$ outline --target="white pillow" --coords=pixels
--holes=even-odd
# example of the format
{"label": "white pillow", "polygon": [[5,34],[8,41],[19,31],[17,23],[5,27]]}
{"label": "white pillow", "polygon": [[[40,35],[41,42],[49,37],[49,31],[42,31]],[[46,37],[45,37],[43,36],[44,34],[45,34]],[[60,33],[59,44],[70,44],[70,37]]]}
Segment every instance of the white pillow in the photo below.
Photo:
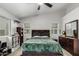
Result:
{"label": "white pillow", "polygon": [[43,38],[48,38],[48,36],[40,36]]}
{"label": "white pillow", "polygon": [[41,37],[39,36],[32,36],[35,37]]}

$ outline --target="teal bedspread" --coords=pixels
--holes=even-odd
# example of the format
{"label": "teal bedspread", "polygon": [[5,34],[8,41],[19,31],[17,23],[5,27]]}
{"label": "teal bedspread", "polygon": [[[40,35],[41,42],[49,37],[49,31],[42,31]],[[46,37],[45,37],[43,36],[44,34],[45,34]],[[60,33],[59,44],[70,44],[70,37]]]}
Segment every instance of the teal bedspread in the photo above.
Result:
{"label": "teal bedspread", "polygon": [[42,52],[43,50],[43,52],[47,51],[48,52],[52,52],[61,53],[62,55],[62,52],[63,54],[62,49],[59,43],[53,40],[49,39],[28,39],[30,40],[25,40],[27,41],[22,44],[22,50],[25,51],[31,51]]}

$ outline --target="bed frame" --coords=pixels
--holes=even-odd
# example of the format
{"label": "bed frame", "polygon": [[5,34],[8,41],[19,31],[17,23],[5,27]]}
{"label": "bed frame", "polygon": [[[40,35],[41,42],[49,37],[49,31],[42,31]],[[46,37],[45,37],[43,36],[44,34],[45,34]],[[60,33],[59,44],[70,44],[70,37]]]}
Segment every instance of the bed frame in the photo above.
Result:
{"label": "bed frame", "polygon": [[23,51],[21,56],[64,56],[62,54],[53,52],[41,52],[29,51]]}
{"label": "bed frame", "polygon": [[[41,52],[29,51],[22,51],[22,55],[20,56],[61,56],[63,55],[59,53],[49,52]],[[46,36],[50,37],[50,30],[32,30],[32,37],[35,36]]]}

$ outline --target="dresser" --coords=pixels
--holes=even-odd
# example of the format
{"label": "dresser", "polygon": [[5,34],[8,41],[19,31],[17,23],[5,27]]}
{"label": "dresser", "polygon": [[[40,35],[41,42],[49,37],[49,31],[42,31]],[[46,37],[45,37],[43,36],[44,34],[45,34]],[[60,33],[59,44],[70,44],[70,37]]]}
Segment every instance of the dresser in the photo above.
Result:
{"label": "dresser", "polygon": [[73,55],[79,55],[79,40],[75,38],[66,37],[60,36],[59,37],[59,42],[62,47],[63,48]]}

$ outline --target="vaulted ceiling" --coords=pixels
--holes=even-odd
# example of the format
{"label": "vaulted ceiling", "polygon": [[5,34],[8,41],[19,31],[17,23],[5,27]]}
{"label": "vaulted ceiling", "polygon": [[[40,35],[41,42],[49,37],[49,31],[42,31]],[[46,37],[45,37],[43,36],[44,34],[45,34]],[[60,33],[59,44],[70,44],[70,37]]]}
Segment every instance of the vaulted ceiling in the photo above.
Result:
{"label": "vaulted ceiling", "polygon": [[15,16],[20,19],[26,17],[38,14],[51,13],[55,12],[59,10],[61,10],[67,6],[69,4],[65,3],[50,3],[54,6],[51,8],[50,8],[43,4],[39,6],[41,6],[39,11],[38,9],[37,9],[39,5],[38,3],[0,3],[0,7],[3,8]]}

